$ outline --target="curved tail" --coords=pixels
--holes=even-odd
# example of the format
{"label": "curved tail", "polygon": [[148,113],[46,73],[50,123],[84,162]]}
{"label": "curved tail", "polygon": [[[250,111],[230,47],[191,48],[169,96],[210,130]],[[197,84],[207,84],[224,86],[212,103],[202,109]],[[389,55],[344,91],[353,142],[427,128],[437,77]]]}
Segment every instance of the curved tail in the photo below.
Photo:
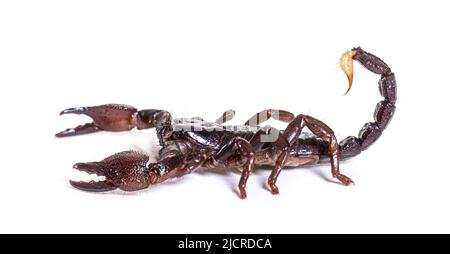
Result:
{"label": "curved tail", "polygon": [[381,75],[379,82],[379,90],[384,99],[377,104],[374,113],[374,122],[369,122],[363,125],[363,126],[359,133],[358,137],[352,136],[347,137],[339,143],[340,149],[341,159],[352,157],[358,154],[362,151],[366,149],[378,139],[391,120],[395,111],[396,95],[396,80],[394,74],[386,63],[379,58],[357,47],[343,54],[340,63],[342,69],[347,75],[349,82],[349,91],[352,85],[353,77],[353,60],[357,60],[360,64],[373,73]]}

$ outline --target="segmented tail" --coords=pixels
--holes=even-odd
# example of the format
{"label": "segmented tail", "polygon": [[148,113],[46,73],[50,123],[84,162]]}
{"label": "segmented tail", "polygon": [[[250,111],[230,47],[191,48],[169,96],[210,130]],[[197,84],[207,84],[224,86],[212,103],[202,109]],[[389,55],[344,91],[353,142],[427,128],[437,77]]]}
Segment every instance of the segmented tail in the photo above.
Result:
{"label": "segmented tail", "polygon": [[350,90],[353,79],[353,60],[357,60],[360,64],[373,73],[381,75],[379,82],[379,90],[384,99],[377,104],[374,113],[374,122],[369,122],[363,125],[363,126],[359,133],[358,137],[350,136],[341,141],[339,145],[342,159],[352,157],[358,154],[362,151],[366,149],[378,139],[391,120],[395,111],[395,106],[397,94],[396,91],[396,80],[394,74],[386,63],[379,58],[357,47],[343,54],[340,65],[342,69],[347,75],[349,82],[349,88],[347,92]]}

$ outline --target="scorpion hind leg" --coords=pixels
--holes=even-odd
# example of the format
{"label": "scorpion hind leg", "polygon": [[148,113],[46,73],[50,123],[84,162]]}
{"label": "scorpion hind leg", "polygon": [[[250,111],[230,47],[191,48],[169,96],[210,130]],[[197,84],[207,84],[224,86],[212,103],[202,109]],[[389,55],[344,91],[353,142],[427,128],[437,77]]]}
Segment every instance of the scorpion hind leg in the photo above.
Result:
{"label": "scorpion hind leg", "polygon": [[266,109],[253,115],[250,119],[246,121],[244,125],[253,126],[255,127],[264,122],[265,122],[271,118],[280,121],[287,123],[290,123],[295,117],[296,116],[292,113],[284,110],[276,109]]}
{"label": "scorpion hind leg", "polygon": [[73,166],[74,169],[85,172],[89,174],[93,174],[106,178],[102,181],[92,181],[88,182],[76,181],[70,181],[71,186],[84,191],[95,192],[103,192],[118,189],[126,191],[134,191],[147,188],[149,185],[155,182],[157,177],[155,173],[149,170],[148,165],[149,156],[135,151],[125,151],[113,155],[98,162],[78,163]]}
{"label": "scorpion hind leg", "polygon": [[331,161],[331,168],[332,176],[338,179],[342,184],[347,186],[353,184],[353,181],[348,177],[340,173],[339,162],[339,146],[333,131],[325,124],[317,119],[306,115],[300,114],[289,124],[284,132],[278,138],[274,145],[275,152],[277,153],[275,164],[270,176],[269,175],[268,184],[270,191],[274,194],[278,194],[279,190],[276,183],[282,169],[286,164],[288,160],[288,152],[300,135],[305,126],[315,135],[320,139],[329,143],[329,154]]}

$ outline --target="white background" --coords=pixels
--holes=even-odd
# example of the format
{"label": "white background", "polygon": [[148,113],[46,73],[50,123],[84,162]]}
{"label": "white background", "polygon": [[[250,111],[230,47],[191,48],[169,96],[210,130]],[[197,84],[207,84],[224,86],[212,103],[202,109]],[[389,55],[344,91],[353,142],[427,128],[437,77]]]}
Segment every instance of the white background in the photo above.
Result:
{"label": "white background", "polygon": [[[317,1],[305,3],[290,1],[89,1],[1,1],[0,6],[0,145],[0,232],[33,232],[176,233],[386,233],[450,232],[450,174],[448,147],[449,44],[448,27],[450,23],[446,1]],[[130,104],[140,108],[158,108],[170,110],[177,117],[200,115],[207,119],[216,119],[224,110],[232,108],[238,112],[233,124],[241,124],[254,113],[266,108],[279,108],[299,113],[308,113],[324,121],[332,127],[340,139],[356,134],[364,123],[371,120],[376,103],[381,99],[377,86],[378,78],[357,64],[353,90],[345,97],[346,78],[337,65],[340,54],[354,46],[360,46],[385,60],[397,75],[398,87],[397,113],[379,141],[361,155],[343,164],[342,171],[356,182],[354,187],[344,187],[331,178],[329,165],[283,171],[278,182],[281,194],[273,197],[264,186],[270,171],[260,170],[249,178],[247,200],[239,200],[235,190],[240,176],[235,169],[225,172],[200,172],[136,193],[91,194],[72,189],[68,183],[69,178],[85,177],[70,168],[75,162],[94,161],[123,150],[134,149],[155,155],[158,150],[154,130],[94,134],[57,140],[53,135],[60,130],[90,121],[87,117],[72,115],[58,117],[58,112],[65,108],[114,102]]]}

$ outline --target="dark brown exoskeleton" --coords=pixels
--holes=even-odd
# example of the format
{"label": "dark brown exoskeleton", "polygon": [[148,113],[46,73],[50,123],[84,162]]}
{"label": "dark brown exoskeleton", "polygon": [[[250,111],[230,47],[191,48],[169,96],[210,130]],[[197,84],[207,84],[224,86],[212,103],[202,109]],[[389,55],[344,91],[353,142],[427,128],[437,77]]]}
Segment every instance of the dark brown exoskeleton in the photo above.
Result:
{"label": "dark brown exoskeleton", "polygon": [[[70,181],[73,187],[86,191],[98,192],[109,191],[119,188],[125,191],[133,191],[143,189],[173,177],[179,177],[201,168],[218,168],[243,167],[239,185],[241,199],[246,197],[246,185],[248,177],[257,165],[265,165],[274,166],[267,183],[273,195],[279,193],[276,182],[282,168],[286,166],[301,166],[327,161],[331,162],[331,174],[346,186],[354,183],[350,178],[340,173],[339,161],[357,155],[377,140],[390,121],[395,111],[396,93],[396,82],[394,74],[382,60],[358,47],[344,53],[341,58],[341,67],[348,77],[350,90],[353,80],[353,60],[357,61],[370,71],[381,76],[379,83],[380,94],[385,98],[377,104],[374,115],[374,122],[364,124],[358,136],[348,137],[339,143],[330,127],[319,120],[307,115],[302,114],[295,116],[288,111],[269,109],[257,113],[242,126],[228,126],[223,124],[234,116],[234,110],[227,111],[214,122],[205,122],[202,118],[174,119],[167,111],[154,109],[138,110],[130,106],[112,104],[90,107],[68,108],[60,114],[72,113],[89,115],[93,122],[60,132],[56,137],[64,137],[101,131],[126,131],[135,128],[140,129],[155,128],[161,147],[158,160],[151,163],[147,155],[134,151],[120,152],[99,162],[81,163],[74,164],[75,169],[105,177],[105,181],[94,181],[88,182]],[[283,132],[271,127],[260,128],[259,124],[271,117],[289,124]],[[305,126],[313,133],[309,134],[302,133]]]}

